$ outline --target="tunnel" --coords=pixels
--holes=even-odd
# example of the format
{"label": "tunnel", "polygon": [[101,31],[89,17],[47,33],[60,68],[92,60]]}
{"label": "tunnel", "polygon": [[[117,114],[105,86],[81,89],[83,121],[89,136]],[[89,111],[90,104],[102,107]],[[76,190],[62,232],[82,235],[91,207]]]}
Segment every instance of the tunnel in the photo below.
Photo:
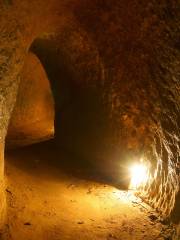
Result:
{"label": "tunnel", "polygon": [[5,240],[104,240],[143,240],[180,240],[180,194],[179,190],[180,172],[180,46],[180,3],[176,0],[167,1],[143,0],[66,0],[35,0],[1,0],[0,5],[0,209],[0,239]]}

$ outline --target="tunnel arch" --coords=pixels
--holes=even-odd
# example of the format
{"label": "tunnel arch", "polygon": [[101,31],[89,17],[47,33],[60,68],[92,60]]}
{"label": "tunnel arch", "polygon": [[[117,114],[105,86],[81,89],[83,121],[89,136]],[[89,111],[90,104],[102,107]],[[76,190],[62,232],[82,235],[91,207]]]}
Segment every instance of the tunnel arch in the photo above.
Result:
{"label": "tunnel arch", "polygon": [[[64,32],[54,34],[46,35],[36,39],[31,46],[30,50],[39,58],[47,73],[51,86],[55,101],[55,137],[57,144],[88,162],[87,152],[91,153],[89,146],[93,144],[92,134],[96,134],[97,122],[97,114],[94,113],[98,111],[97,106],[101,101],[103,95],[99,93],[101,85],[103,87],[104,76],[103,72],[104,70],[103,63],[100,58],[96,47],[83,30],[75,25],[75,26],[65,29]],[[102,118],[98,120],[101,121]]]}
{"label": "tunnel arch", "polygon": [[[107,175],[115,176],[116,180],[119,173],[119,162],[124,162],[127,160],[127,165],[131,163],[128,159],[132,158],[134,153],[137,159],[144,155],[144,161],[150,163],[152,168],[149,177],[149,181],[144,188],[139,190],[139,195],[146,201],[155,207],[164,217],[171,216],[177,223],[179,220],[178,210],[179,188],[179,174],[176,175],[178,169],[179,153],[178,140],[177,136],[179,131],[177,121],[179,110],[178,106],[173,103],[177,97],[176,92],[178,85],[177,81],[171,81],[172,85],[169,85],[168,80],[160,81],[159,75],[163,70],[153,62],[151,54],[148,55],[151,65],[149,66],[138,60],[135,68],[131,67],[132,75],[126,69],[126,77],[132,78],[131,82],[124,84],[125,89],[121,89],[122,83],[118,79],[120,71],[115,72],[112,68],[106,65],[101,52],[101,58],[95,41],[91,41],[84,32],[75,27],[75,30],[69,29],[64,34],[56,36],[47,40],[40,39],[35,41],[31,48],[37,55],[43,53],[43,51],[38,52],[38,44],[43,45],[47,50],[46,43],[51,45],[50,49],[54,49],[55,55],[64,61],[61,65],[68,74],[69,81],[65,81],[62,86],[70,99],[64,98],[65,102],[57,110],[60,114],[57,118],[57,140],[60,145],[74,152],[79,151],[84,159],[87,159],[87,153],[90,155],[89,160]],[[165,120],[163,109],[166,109],[166,102],[173,106],[170,110],[174,112],[170,118]],[[84,50],[81,45],[72,44],[80,39],[83,34],[83,42],[87,42],[88,48]],[[126,101],[124,95],[131,91],[132,87],[137,90],[137,94],[130,94],[130,98]],[[142,65],[144,70],[148,77],[146,79],[139,73]],[[135,140],[131,133],[132,129],[136,129]],[[88,109],[93,113],[87,121]],[[125,105],[128,109],[125,115],[122,113]],[[90,61],[94,56],[98,60],[94,63]],[[136,149],[140,149],[143,142],[142,151],[136,153]],[[126,156],[122,155],[122,148],[125,148]],[[157,107],[152,105],[155,98],[157,102]],[[119,121],[119,127],[115,128],[112,125],[118,126],[118,121],[122,116],[122,121]],[[92,128],[85,124],[90,120]],[[90,133],[99,134],[92,138]],[[112,144],[111,140],[116,141],[116,147]],[[61,119],[64,108],[64,120]],[[96,139],[93,146],[91,139]],[[169,132],[176,131],[174,136]],[[118,101],[124,104],[122,108]],[[115,90],[118,85],[119,93]],[[137,55],[135,50],[132,55]],[[44,58],[39,55],[39,58],[43,60]],[[77,117],[77,122],[72,118]],[[68,40],[64,45],[64,39]],[[116,69],[120,68],[123,71],[118,64]],[[111,113],[114,117],[111,120]],[[92,76],[88,73],[93,72]],[[170,101],[171,96],[174,100]],[[167,88],[172,91],[166,91]],[[130,145],[130,154],[128,145]],[[69,113],[66,109],[70,109]],[[152,112],[148,112],[151,108]],[[115,118],[117,122],[113,122]],[[58,125],[62,121],[62,125]]]}
{"label": "tunnel arch", "polygon": [[[74,87],[72,87],[75,98],[79,99],[79,103],[70,101],[79,111],[77,125],[72,120],[76,114],[66,112],[66,116],[57,136],[62,143],[71,147],[73,140],[77,140],[79,126],[83,126],[86,134],[91,137],[91,127],[87,132],[87,125],[83,124],[86,117],[79,114],[93,98],[99,105],[95,112],[106,117],[106,121],[97,116],[98,127],[93,121],[94,130],[100,131],[101,138],[95,134],[94,148],[91,148],[90,155],[96,148],[96,156],[111,148],[110,153],[105,152],[104,157],[111,156],[111,159],[115,159],[113,152],[118,152],[122,142],[126,152],[126,145],[133,150],[138,149],[142,142],[146,142],[146,147],[143,151],[154,168],[151,175],[152,182],[139,192],[166,217],[170,214],[179,195],[175,196],[179,189],[179,107],[178,103],[179,99],[179,45],[177,44],[179,16],[175,4],[161,4],[153,2],[146,7],[146,1],[142,4],[130,0],[129,3],[116,1],[108,8],[99,7],[98,1],[86,1],[82,5],[80,0],[73,14],[78,22],[78,26],[74,26],[74,33],[85,31],[85,37],[93,39],[94,52],[101,52],[101,57],[97,54],[90,54],[91,58],[96,59],[95,63],[91,61],[90,65],[95,68],[86,67],[88,60],[83,66],[80,56],[82,51],[80,38],[74,36],[68,26],[65,32],[59,40],[64,56],[68,57],[68,65],[76,79]],[[4,99],[8,99],[7,108],[3,112],[5,116],[2,125],[3,133],[8,119],[8,111],[13,105],[9,96],[16,91],[12,87],[7,95],[3,95]],[[86,141],[83,146],[76,141],[76,146],[83,148],[84,154],[89,151],[83,147],[91,145]],[[83,86],[78,82],[88,72],[89,77],[85,79]],[[177,108],[171,108],[170,102],[176,102]],[[71,135],[73,127],[78,130],[74,132],[74,139]],[[66,139],[61,138],[63,130]],[[168,131],[164,135],[163,131],[167,127]],[[108,67],[103,65],[104,61],[108,63]],[[150,138],[146,137],[151,130]],[[88,92],[92,97],[86,97]],[[87,100],[81,103],[82,98]],[[126,8],[128,15],[124,14]],[[14,71],[15,80],[17,73]],[[171,144],[172,150],[168,151]],[[96,81],[99,77],[102,81]],[[91,105],[93,112],[95,107]],[[72,130],[65,132],[67,128]],[[85,8],[87,2],[89,7]],[[109,21],[110,17],[114,21]],[[106,25],[106,31],[103,30]],[[14,73],[12,68],[10,72]],[[71,118],[70,122],[66,121]],[[176,146],[172,146],[174,142]]]}
{"label": "tunnel arch", "polygon": [[[153,95],[145,85],[146,84],[155,91],[155,98],[159,104],[163,106],[162,93],[158,92],[159,87],[158,78],[156,83],[152,78],[154,73],[151,72],[150,77],[145,79],[135,73],[136,69],[131,70],[137,78],[129,82],[125,82],[125,88],[121,91],[122,84],[118,79],[120,72],[105,65],[103,60],[103,56],[100,56],[95,42],[91,40],[86,32],[75,25],[72,29],[68,27],[63,32],[43,36],[35,39],[30,48],[30,49],[40,60],[46,72],[50,82],[55,101],[55,137],[58,145],[74,153],[79,154],[84,159],[90,161],[107,175],[115,176],[114,181],[119,173],[119,162],[125,162],[124,153],[119,158],[123,148],[128,160],[135,154],[138,159],[138,154],[135,149],[139,149],[141,142],[147,142],[143,147],[142,152],[145,156],[145,161],[151,162],[152,170],[149,176],[151,180],[144,188],[140,190],[140,195],[144,200],[149,202],[162,213],[164,217],[169,216],[173,208],[178,190],[178,176],[175,175],[176,166],[172,167],[173,177],[167,169],[170,153],[166,151],[166,137],[161,126],[161,120],[155,123],[147,107],[155,111],[152,103],[151,94]],[[131,98],[125,103],[126,99],[123,97],[134,87],[138,94],[131,94]],[[122,101],[128,109],[128,114],[124,114],[117,101]],[[160,109],[157,107],[155,114],[157,119],[159,117]],[[154,71],[145,64],[144,71]],[[131,130],[136,129],[135,137],[131,136]],[[133,74],[127,71],[125,77],[131,77]],[[122,120],[119,121],[119,127],[114,128],[113,123],[116,127],[118,123],[118,118]],[[138,122],[139,126],[133,125],[133,121]],[[158,155],[159,148],[162,153],[166,155]],[[139,121],[141,112],[144,117]],[[143,87],[148,95],[144,95]],[[115,90],[118,85],[119,93]],[[139,93],[143,101],[139,100]],[[139,70],[139,61],[136,66]],[[158,175],[161,180],[156,180]],[[139,137],[137,134],[138,130],[140,133]],[[129,148],[131,154],[127,153]],[[137,85],[135,81],[139,81]]]}

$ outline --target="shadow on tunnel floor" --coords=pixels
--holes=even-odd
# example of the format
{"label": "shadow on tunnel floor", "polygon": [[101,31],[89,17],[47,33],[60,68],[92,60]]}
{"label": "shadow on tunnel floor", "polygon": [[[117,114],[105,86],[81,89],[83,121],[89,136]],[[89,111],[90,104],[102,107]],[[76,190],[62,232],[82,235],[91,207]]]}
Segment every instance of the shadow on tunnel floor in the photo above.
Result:
{"label": "shadow on tunnel floor", "polygon": [[[5,166],[11,164],[25,172],[26,172],[30,175],[39,176],[40,171],[42,173],[41,177],[46,177],[46,174],[42,174],[48,170],[48,179],[51,178],[52,180],[56,179],[57,181],[61,179],[63,174],[72,176],[78,179],[91,181],[100,183],[104,184],[108,184],[123,190],[128,190],[127,186],[117,181],[117,183],[110,178],[106,176],[99,170],[93,166],[89,162],[77,157],[73,154],[66,151],[56,146],[54,140],[50,140],[48,141],[32,145],[25,147],[8,150],[5,151]],[[56,169],[56,172],[50,170],[52,169]]]}

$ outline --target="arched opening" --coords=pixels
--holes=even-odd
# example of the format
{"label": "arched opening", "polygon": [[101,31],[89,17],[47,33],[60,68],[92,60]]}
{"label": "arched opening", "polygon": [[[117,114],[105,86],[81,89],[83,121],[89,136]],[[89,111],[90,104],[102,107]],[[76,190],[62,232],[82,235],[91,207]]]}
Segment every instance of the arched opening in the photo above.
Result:
{"label": "arched opening", "polygon": [[[47,77],[50,82],[55,101],[55,137],[57,148],[55,149],[51,142],[46,142],[8,153],[6,157],[10,160],[7,164],[8,186],[6,190],[8,198],[8,210],[10,234],[16,233],[15,239],[22,239],[30,233],[31,239],[58,239],[59,237],[73,239],[75,235],[79,239],[132,239],[133,234],[137,239],[166,238],[173,235],[173,229],[168,225],[164,228],[162,218],[156,212],[128,191],[122,191],[107,184],[106,179],[98,178],[100,174],[94,167],[92,172],[90,166],[86,164],[89,160],[93,162],[94,166],[99,164],[103,171],[116,179],[121,179],[122,175],[119,175],[120,164],[129,165],[132,157],[136,157],[140,161],[139,155],[146,140],[145,159],[151,163],[154,168],[151,175],[151,181],[145,187],[142,192],[154,205],[163,210],[165,214],[169,214],[174,205],[175,195],[178,190],[177,174],[175,174],[176,166],[166,168],[174,162],[173,155],[166,144],[166,137],[160,132],[155,131],[156,125],[149,126],[148,122],[153,123],[148,106],[152,107],[151,90],[158,85],[151,77],[144,79],[140,66],[143,66],[143,59],[136,61],[136,54],[132,53],[129,60],[136,63],[128,72],[127,66],[129,62],[125,62],[124,80],[120,81],[121,73],[117,71],[119,65],[105,69],[99,56],[90,43],[84,46],[81,42],[76,50],[76,44],[80,42],[79,35],[68,38],[68,34],[64,37],[66,46],[62,48],[60,39],[36,39],[30,49],[38,58],[46,72]],[[15,143],[14,138],[20,144],[16,128],[21,122],[13,122],[13,116],[7,140]],[[37,142],[50,138],[49,134],[37,136]],[[20,131],[35,129],[27,123],[26,127],[19,126]],[[148,138],[149,129],[156,132],[154,138]],[[82,153],[81,157],[85,165],[77,166],[80,161],[78,153]],[[160,110],[152,108],[154,112],[153,119],[157,117]],[[163,102],[159,92],[156,96],[159,104]],[[140,168],[135,174],[144,174]],[[48,110],[42,120],[44,125]],[[42,131],[38,128],[39,133],[50,128],[44,127]],[[111,51],[104,57],[106,62],[109,55]],[[26,123],[27,112],[22,122]],[[35,138],[28,138],[35,144]],[[148,69],[145,64],[144,73]],[[131,90],[130,98],[127,97]],[[150,85],[146,89],[146,83]],[[170,137],[177,140],[175,136]],[[119,156],[120,151],[124,153]],[[116,55],[112,51],[112,56]],[[18,231],[18,226],[22,226]],[[62,149],[66,151],[65,155]]]}
{"label": "arched opening", "polygon": [[[81,114],[86,126],[87,121],[91,127],[92,119],[91,113],[86,119],[83,115],[84,108],[93,109],[94,104],[98,106],[96,95],[94,95],[94,101],[91,105],[92,95],[90,90],[88,97],[79,92],[76,76],[64,57],[60,51],[57,56],[57,50],[52,43],[48,41],[36,40],[30,49],[34,53],[29,53],[22,72],[21,81],[18,98],[14,109],[9,127],[7,138],[7,146],[17,148],[6,153],[6,164],[7,186],[6,190],[8,203],[8,224],[7,239],[10,239],[13,234],[13,240],[17,240],[22,239],[27,236],[34,240],[46,239],[57,240],[61,234],[62,239],[74,239],[75,234],[77,239],[117,239],[123,236],[123,239],[131,239],[133,233],[141,238],[146,230],[146,226],[149,226],[149,232],[153,232],[154,236],[158,236],[160,230],[157,224],[150,229],[152,222],[149,216],[156,220],[156,216],[152,209],[145,204],[130,191],[122,191],[115,187],[109,185],[106,178],[102,178],[96,168],[91,168],[86,161],[82,162],[78,157],[74,155],[74,151],[67,152],[67,149],[75,149],[77,144],[74,137],[71,140],[71,130],[74,136],[80,131],[85,130],[83,125],[81,129],[79,122]],[[59,145],[54,146],[54,142],[45,140],[52,138],[54,133],[53,129],[54,115],[55,113],[55,130],[61,131],[61,115],[63,118],[63,111],[72,106],[77,108],[65,117],[71,117],[66,126],[70,127],[68,137],[64,134],[68,132],[58,132],[55,140],[59,142],[59,133],[63,137]],[[79,96],[84,96],[84,103],[76,101]],[[65,140],[67,148],[64,149],[63,140]],[[142,217],[141,210],[147,212]],[[137,221],[136,226],[132,225],[135,220]],[[30,145],[24,148],[18,148],[26,145]],[[61,62],[57,57],[61,56]],[[122,228],[119,232],[119,224]],[[142,232],[139,232],[140,227]]]}

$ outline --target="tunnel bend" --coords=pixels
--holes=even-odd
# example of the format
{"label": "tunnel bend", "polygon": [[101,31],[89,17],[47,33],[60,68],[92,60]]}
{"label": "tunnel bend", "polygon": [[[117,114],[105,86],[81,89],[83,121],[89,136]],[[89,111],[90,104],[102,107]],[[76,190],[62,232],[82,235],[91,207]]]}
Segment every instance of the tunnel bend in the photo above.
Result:
{"label": "tunnel bend", "polygon": [[[127,147],[127,142],[119,140],[124,136],[127,141],[127,129],[123,130],[118,140],[117,134],[111,118],[112,107],[109,101],[112,88],[109,69],[105,68],[103,60],[100,56],[95,44],[83,29],[76,27],[67,29],[59,34],[50,36],[49,38],[40,38],[35,40],[31,47],[31,51],[35,53],[42,63],[50,81],[55,100],[55,136],[57,144],[78,156],[86,161],[91,162],[98,170],[111,179],[116,180],[120,183],[121,173],[127,182],[128,177],[126,176],[128,164],[132,162],[140,153],[137,151],[133,151]],[[120,142],[118,146],[112,143],[112,139]],[[106,71],[107,76],[104,75]]]}
{"label": "tunnel bend", "polygon": [[12,113],[10,121],[6,138],[6,148],[12,148],[29,145],[38,142],[53,138],[54,134],[54,103],[53,96],[51,90],[49,81],[43,67],[37,57],[30,51],[27,55],[23,68],[21,72],[21,77],[16,103]]}
{"label": "tunnel bend", "polygon": [[[99,130],[103,136],[105,132],[105,122],[102,116],[105,116],[105,112],[106,110],[102,103],[103,90],[101,88],[103,80],[102,77],[103,65],[101,61],[96,48],[83,31],[70,28],[60,35],[58,35],[49,39],[36,39],[30,49],[38,56],[47,72],[52,88],[55,100],[55,109],[56,113],[55,120],[55,137],[59,145],[72,152],[87,161],[94,157],[91,153],[95,151],[97,152],[100,145],[99,139],[103,140],[102,135],[100,138]],[[66,42],[62,41],[65,37]],[[100,110],[102,114],[98,114]]]}

